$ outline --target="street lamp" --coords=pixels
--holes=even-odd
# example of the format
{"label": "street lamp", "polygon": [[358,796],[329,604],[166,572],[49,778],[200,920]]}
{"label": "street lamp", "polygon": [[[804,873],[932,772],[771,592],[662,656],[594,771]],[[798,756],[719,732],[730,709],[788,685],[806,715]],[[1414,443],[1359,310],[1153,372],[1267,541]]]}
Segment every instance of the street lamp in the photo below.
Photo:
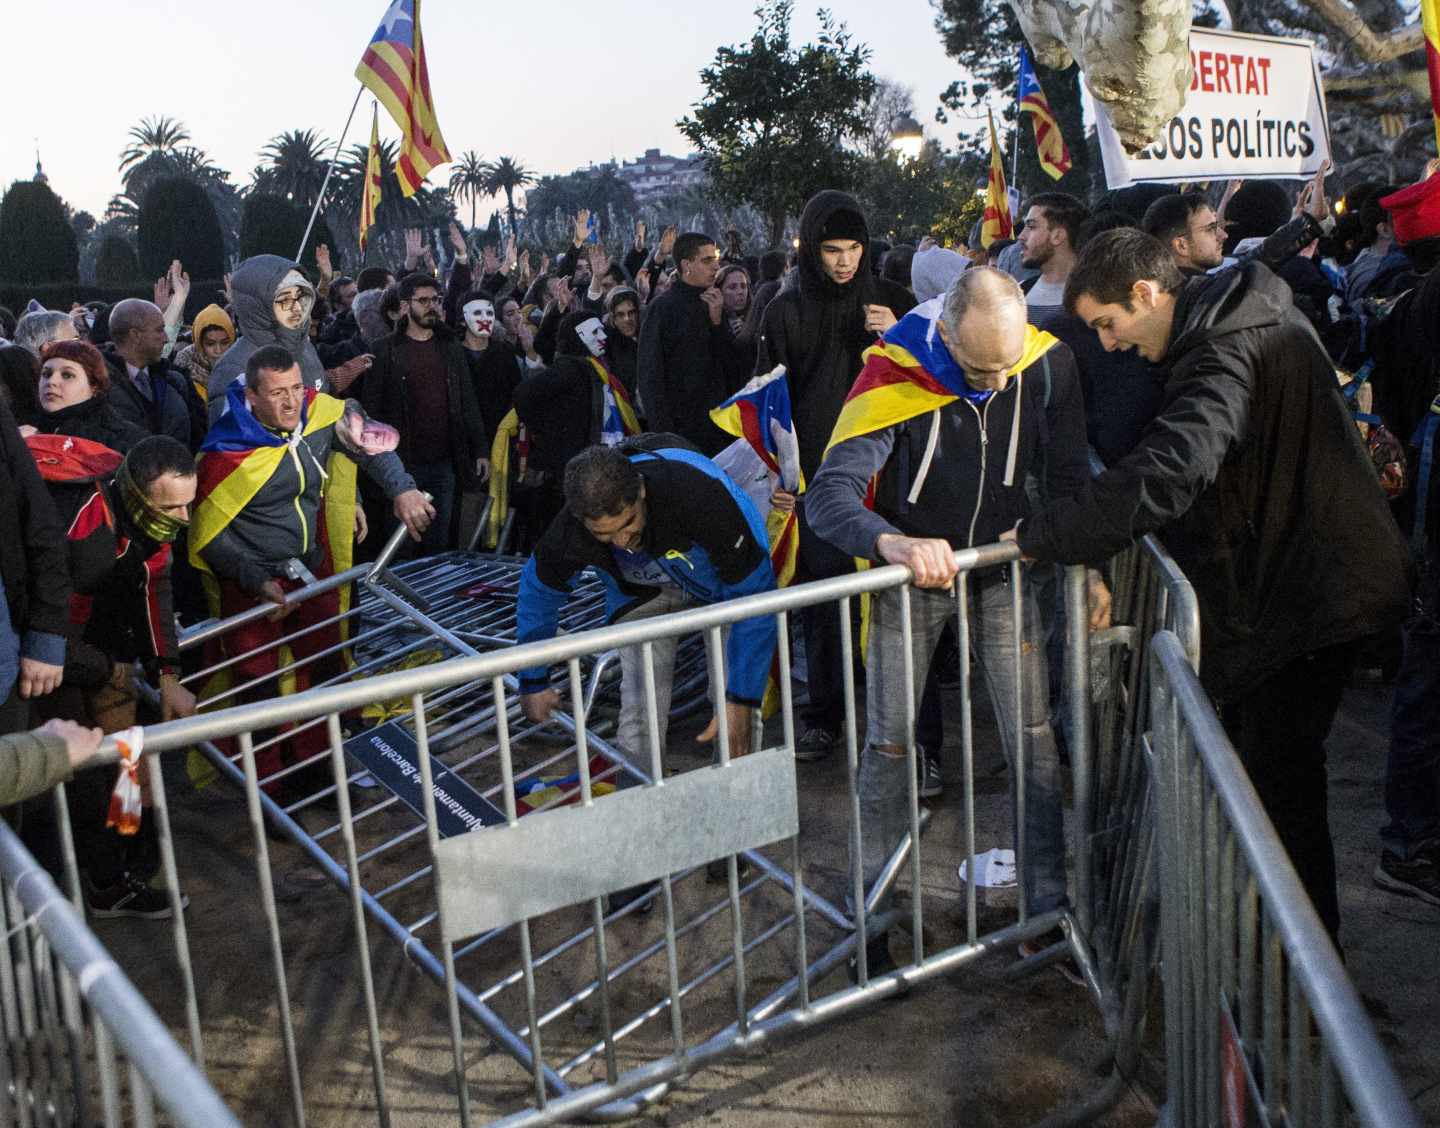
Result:
{"label": "street lamp", "polygon": [[907,160],[914,160],[919,156],[924,144],[923,128],[914,117],[908,114],[902,114],[895,117],[890,124],[890,147]]}

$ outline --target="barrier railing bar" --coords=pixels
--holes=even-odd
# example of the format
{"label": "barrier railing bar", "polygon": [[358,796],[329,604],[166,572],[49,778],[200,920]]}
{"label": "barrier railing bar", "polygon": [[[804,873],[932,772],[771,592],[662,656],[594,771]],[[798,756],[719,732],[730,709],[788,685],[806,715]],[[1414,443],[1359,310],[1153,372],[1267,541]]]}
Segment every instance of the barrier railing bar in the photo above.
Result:
{"label": "barrier railing bar", "polygon": [[863,987],[868,981],[869,973],[867,953],[868,943],[862,851],[863,839],[858,781],[860,751],[858,742],[854,666],[854,646],[851,622],[851,601],[848,596],[841,599],[837,608],[840,619],[841,656],[847,783],[847,797],[849,808],[850,867],[851,871],[850,908],[857,937],[855,952],[858,981]]}
{"label": "barrier railing bar", "polygon": [[261,891],[263,912],[270,934],[270,944],[278,1010],[294,1120],[296,1128],[303,1128],[306,1122],[304,1101],[297,1055],[282,944],[272,878],[251,734],[245,731],[238,737],[244,768],[246,798],[250,824],[255,841],[257,878]]}
{"label": "barrier railing bar", "polygon": [[328,714],[327,724],[339,819],[348,875],[351,913],[361,971],[377,1114],[382,1128],[390,1128],[390,1113],[384,1071],[383,1050],[363,902],[360,896],[359,866],[345,766],[342,737],[338,715]]}
{"label": "barrier railing bar", "polygon": [[[776,615],[777,635],[777,661],[783,745],[793,757],[795,745],[793,706],[793,694],[788,614],[782,610]],[[791,838],[791,870],[793,877],[794,918],[795,922],[796,966],[803,971],[808,961],[807,926],[805,916],[805,893],[799,832]],[[810,1002],[808,977],[801,973],[798,978],[801,1009],[808,1009]],[[763,716],[758,722],[763,729]]]}
{"label": "barrier railing bar", "polygon": [[184,1003],[192,1056],[198,1068],[204,1072],[205,1062],[199,1009],[178,872],[175,857],[167,795],[160,758],[151,756],[146,764],[149,777],[152,805],[150,814],[155,818],[161,865],[171,910],[171,928],[177,963],[184,992]]}
{"label": "barrier railing bar", "polygon": [[[460,681],[483,681],[529,666],[547,666],[608,649],[643,643],[654,630],[654,623],[641,619],[556,638],[365,679],[362,683],[313,689],[265,702],[237,706],[221,713],[177,719],[147,728],[146,750],[166,751],[251,730],[314,717],[317,713],[344,712],[377,699],[385,700],[447,688]],[[909,570],[898,564],[714,604],[689,608],[670,615],[668,635],[686,635],[760,616],[897,586],[910,580]],[[957,551],[956,560],[965,568],[985,567],[1018,558],[1018,548],[1011,543]],[[109,737],[89,763],[114,762],[118,751]],[[472,649],[447,631],[448,641],[464,654]],[[416,611],[400,601],[400,612],[416,619]]]}
{"label": "barrier railing bar", "polygon": [[[1152,645],[1153,653],[1192,737],[1186,750],[1202,767],[1219,797],[1226,819],[1233,826],[1263,904],[1267,1004],[1273,1004],[1278,985],[1272,978],[1272,965],[1278,974],[1280,949],[1283,944],[1291,973],[1299,978],[1315,1022],[1329,1047],[1349,1098],[1366,1124],[1398,1128],[1418,1128],[1419,1121],[1378,1041],[1361,1002],[1253,789],[1200,685],[1178,636],[1162,631]],[[1267,1092],[1272,1042],[1279,1048],[1278,1005],[1266,1005]],[[1292,1037],[1303,1033],[1292,1028]]]}
{"label": "barrier railing bar", "polygon": [[901,629],[903,707],[905,719],[903,753],[906,764],[907,782],[906,794],[911,843],[910,857],[911,871],[912,962],[918,966],[924,961],[923,931],[923,885],[920,862],[920,838],[918,756],[915,740],[915,727],[917,707],[917,682],[914,648],[913,602],[911,587],[907,584],[899,589]]}
{"label": "barrier railing bar", "polygon": [[[683,1016],[680,1003],[678,961],[672,875],[666,873],[661,879],[667,978],[669,990],[670,1019],[673,1053],[682,1058],[686,1051],[683,1030]],[[663,755],[659,733],[657,694],[655,679],[653,642],[646,640],[640,648],[646,723],[651,769],[650,787],[664,787]],[[633,749],[624,750],[636,754]]]}
{"label": "barrier railing bar", "polygon": [[[468,1085],[465,1066],[452,941],[444,938],[443,919],[441,946],[456,1091],[460,1120],[463,1128],[470,1128],[471,1118]],[[416,692],[411,699],[419,764],[421,771],[421,787],[426,836],[433,861],[439,840],[425,712],[422,693]],[[436,912],[443,914],[443,907]]]}

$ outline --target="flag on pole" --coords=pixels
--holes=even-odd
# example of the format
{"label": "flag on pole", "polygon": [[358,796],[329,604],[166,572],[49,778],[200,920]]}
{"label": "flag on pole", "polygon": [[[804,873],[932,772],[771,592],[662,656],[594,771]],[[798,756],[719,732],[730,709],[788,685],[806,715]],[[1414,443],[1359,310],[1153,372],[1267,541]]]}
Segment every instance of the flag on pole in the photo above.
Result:
{"label": "flag on pole", "polygon": [[1440,150],[1440,0],[1421,0],[1422,25],[1426,43],[1426,56],[1437,144],[1437,150]]}
{"label": "flag on pole", "polygon": [[451,159],[438,125],[432,101],[420,25],[420,0],[393,0],[355,70],[356,77],[384,106],[404,135],[396,170],[403,196],[413,196],[433,168]]}
{"label": "flag on pole", "polygon": [[1019,79],[1019,110],[1032,116],[1039,164],[1051,177],[1058,180],[1068,172],[1072,162],[1060,129],[1033,67],[1027,45],[1021,44]]}
{"label": "flag on pole", "polygon": [[372,116],[372,130],[366,165],[359,224],[359,246],[363,256],[367,246],[369,229],[375,224],[377,211],[382,197],[382,169],[380,155],[378,131],[378,102]]}
{"label": "flag on pole", "polygon": [[1002,152],[998,142],[992,114],[988,114],[991,153],[986,200],[981,229],[981,242],[983,247],[987,248],[998,239],[1008,239],[1013,237],[1013,227],[1006,187]]}

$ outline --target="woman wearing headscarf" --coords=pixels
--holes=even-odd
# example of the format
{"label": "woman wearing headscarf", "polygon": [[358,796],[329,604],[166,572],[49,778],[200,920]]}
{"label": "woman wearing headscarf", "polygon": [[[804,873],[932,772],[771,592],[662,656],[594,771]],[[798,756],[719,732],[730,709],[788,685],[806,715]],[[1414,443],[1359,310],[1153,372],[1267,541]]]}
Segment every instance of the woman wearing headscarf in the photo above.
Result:
{"label": "woman wearing headscarf", "polygon": [[192,323],[192,343],[181,350],[176,356],[174,365],[188,375],[202,401],[208,398],[209,381],[213,367],[235,342],[236,336],[233,321],[221,306],[212,303],[199,312]]}

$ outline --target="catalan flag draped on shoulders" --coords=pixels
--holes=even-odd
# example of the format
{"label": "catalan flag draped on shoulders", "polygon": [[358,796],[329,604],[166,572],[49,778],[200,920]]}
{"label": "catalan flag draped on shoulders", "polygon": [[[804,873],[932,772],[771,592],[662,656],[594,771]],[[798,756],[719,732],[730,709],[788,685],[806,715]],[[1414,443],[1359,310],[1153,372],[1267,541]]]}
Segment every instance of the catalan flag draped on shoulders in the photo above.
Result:
{"label": "catalan flag draped on shoulders", "polygon": [[1058,180],[1068,172],[1072,163],[1059,126],[1037,77],[1027,45],[1021,44],[1018,99],[1020,112],[1029,114],[1033,125],[1039,164],[1048,175]]}
{"label": "catalan flag draped on shoulders", "polygon": [[[345,401],[308,389],[298,428],[288,435],[265,428],[249,409],[243,385],[235,383],[228,388],[228,411],[211,427],[201,447],[197,465],[198,485],[189,541],[190,562],[202,573],[213,614],[219,614],[219,583],[205,551],[251,504],[284,466],[296,474],[298,493],[288,501],[294,507],[294,529],[285,528],[284,555],[306,555],[315,548],[311,538],[318,538],[324,555],[323,569],[328,574],[348,569],[352,565],[356,493],[356,464],[326,440],[317,456],[307,441],[330,428],[344,415]],[[307,490],[307,477],[320,482],[321,511],[312,530],[310,517],[303,513],[302,499]]]}
{"label": "catalan flag draped on shoulders", "polygon": [[403,194],[407,198],[414,195],[434,167],[452,160],[435,115],[420,25],[421,0],[393,0],[356,68],[355,76],[382,103],[404,135],[395,171]]}

